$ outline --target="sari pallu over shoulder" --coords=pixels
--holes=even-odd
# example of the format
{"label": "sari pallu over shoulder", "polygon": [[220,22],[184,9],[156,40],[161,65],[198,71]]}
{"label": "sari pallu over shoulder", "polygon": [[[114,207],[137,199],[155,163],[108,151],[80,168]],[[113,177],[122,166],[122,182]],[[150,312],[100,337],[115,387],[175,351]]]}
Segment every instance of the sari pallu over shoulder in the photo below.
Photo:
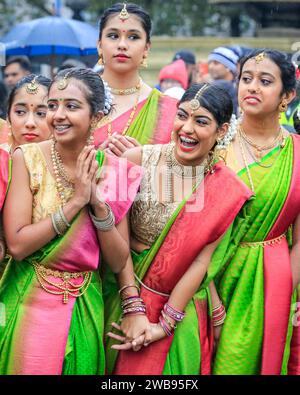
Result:
{"label": "sari pallu over shoulder", "polygon": [[[220,244],[213,257],[214,264],[216,254],[223,255],[222,269],[216,280],[217,290],[227,310],[227,316],[223,326],[214,364],[214,374],[278,374],[286,372],[291,334],[291,318],[292,278],[288,244],[284,235],[299,213],[300,209],[300,190],[298,181],[300,176],[300,155],[299,138],[295,136],[287,138],[285,147],[280,151],[278,147],[263,158],[266,166],[273,162],[273,167],[266,169],[255,164],[250,165],[256,197],[244,206],[246,224],[242,233],[233,223],[232,234],[232,242],[227,246]],[[238,174],[245,182],[249,183],[245,169]],[[235,222],[241,219],[239,214]]]}
{"label": "sari pallu over shoulder", "polygon": [[10,158],[9,153],[5,150],[0,148],[0,210],[2,210],[2,208],[5,198],[7,190],[9,179]]}
{"label": "sari pallu over shoulder", "polygon": [[[138,105],[136,115],[132,123],[126,133],[126,135],[135,138],[141,145],[150,144],[163,144],[168,143],[171,139],[171,134],[173,127],[173,123],[177,109],[177,102],[174,98],[164,95],[156,89],[153,89],[148,98],[140,103]],[[133,109],[131,109],[112,121],[112,132],[122,133],[128,119]],[[106,140],[108,136],[108,124],[96,129],[94,133],[95,146],[98,146]]]}
{"label": "sari pallu over shoulder", "polygon": [[[85,207],[72,222],[71,226],[64,236],[55,238],[43,248],[21,262],[10,260],[0,284],[0,301],[5,307],[5,324],[0,327],[0,374],[104,374],[103,324],[104,326],[103,313],[102,286],[98,271],[99,263],[99,245],[96,232]],[[107,190],[106,199],[111,205],[118,224],[127,213],[139,185],[141,174],[134,165],[115,158],[108,158],[106,163],[107,173],[115,168],[117,176],[112,179],[105,175],[103,180],[104,190]],[[80,272],[80,276],[71,280],[74,285],[81,285],[84,280],[84,272],[90,273],[89,283],[84,294],[77,298],[70,294],[67,303],[63,303],[63,293],[57,293],[58,289],[47,284],[47,288],[53,293],[46,292],[37,278],[33,265],[35,262],[46,269],[75,274]],[[48,279],[56,284],[64,281],[47,274]],[[128,177],[127,183],[121,185],[120,176],[124,179],[124,175]],[[131,194],[119,190],[126,185]],[[129,175],[134,166],[135,176]],[[119,204],[116,199],[125,197]]]}
{"label": "sari pallu over shoulder", "polygon": [[[145,285],[160,292],[170,293],[182,276],[205,246],[219,238],[229,226],[247,199],[249,199],[252,193],[223,163],[218,163],[215,167],[215,173],[206,175],[205,180],[187,202],[183,202],[173,215],[162,234],[146,256],[135,268],[136,275],[142,279]],[[119,353],[115,368],[114,374],[162,374],[164,369],[167,356],[173,340],[173,336],[151,344],[147,349],[143,349],[136,353],[129,351],[123,351]],[[168,298],[153,293],[142,287],[141,296],[147,305],[147,316],[151,322],[157,322],[163,306]],[[108,341],[107,347],[108,363],[108,368],[113,369],[116,353],[109,349],[112,341]],[[120,309],[118,305],[115,309],[116,313],[107,319],[109,323],[120,317]],[[197,229],[201,230],[200,238]],[[222,197],[219,192],[222,188]]]}

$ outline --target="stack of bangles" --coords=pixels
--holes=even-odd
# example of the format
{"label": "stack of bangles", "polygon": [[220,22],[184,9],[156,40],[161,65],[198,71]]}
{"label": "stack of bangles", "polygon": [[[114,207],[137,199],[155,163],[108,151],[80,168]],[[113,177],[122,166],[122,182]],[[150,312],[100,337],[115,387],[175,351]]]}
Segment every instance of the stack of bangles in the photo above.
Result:
{"label": "stack of bangles", "polygon": [[59,206],[59,208],[57,212],[50,214],[51,219],[53,227],[57,235],[63,235],[71,225],[70,225],[65,216],[63,210],[62,206]]}
{"label": "stack of bangles", "polygon": [[226,316],[226,312],[225,308],[221,302],[220,304],[212,309],[212,322],[214,327],[222,325],[224,323]]}
{"label": "stack of bangles", "polygon": [[172,336],[173,331],[177,328],[176,324],[171,322],[170,319],[176,322],[181,322],[185,316],[185,313],[177,310],[170,305],[170,304],[166,303],[164,306],[163,310],[161,311],[161,315],[159,318],[159,322],[162,328],[166,334],[168,336]]}
{"label": "stack of bangles", "polygon": [[[131,315],[146,315],[146,306],[142,298],[138,295],[133,295],[135,296],[129,296],[122,298],[121,306],[123,311],[123,317]],[[119,291],[119,295],[120,294],[124,291],[129,288],[136,288],[139,293],[139,288],[138,286],[134,284],[129,284],[131,285],[127,285],[123,286]]]}

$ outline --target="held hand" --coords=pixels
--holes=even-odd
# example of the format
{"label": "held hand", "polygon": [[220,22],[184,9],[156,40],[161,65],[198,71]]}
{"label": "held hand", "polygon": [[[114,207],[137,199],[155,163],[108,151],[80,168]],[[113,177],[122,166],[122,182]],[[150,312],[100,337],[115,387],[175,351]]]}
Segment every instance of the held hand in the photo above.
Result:
{"label": "held hand", "polygon": [[142,335],[144,335],[145,339],[145,342],[150,342],[152,337],[150,325],[149,321],[146,315],[131,315],[133,316],[128,315],[130,316],[125,316],[122,321],[120,326],[122,331],[125,336],[126,342],[130,340],[130,342],[136,338]]}
{"label": "held hand", "polygon": [[[112,338],[119,341],[122,344],[115,344],[110,348],[118,350],[128,350],[132,349],[134,351],[139,351],[143,346],[145,347],[154,342],[163,339],[166,335],[160,324],[150,323],[151,340],[146,339],[145,334],[142,334],[136,338],[131,341],[127,340],[125,336],[116,334],[111,332],[110,331],[107,335]],[[121,331],[121,327],[115,323],[112,323],[113,328],[115,328]]]}
{"label": "held hand", "polygon": [[89,146],[83,148],[82,152],[78,156],[76,167],[75,186],[75,190],[73,198],[79,205],[83,207],[89,203],[91,197],[92,181],[95,171],[97,163],[95,158],[96,152],[93,146]]}
{"label": "held hand", "polygon": [[134,148],[136,145],[135,140],[126,136],[121,135],[116,133],[115,133],[107,140],[109,141],[108,146],[109,150],[114,154],[119,157],[122,156],[123,153],[129,149]]}

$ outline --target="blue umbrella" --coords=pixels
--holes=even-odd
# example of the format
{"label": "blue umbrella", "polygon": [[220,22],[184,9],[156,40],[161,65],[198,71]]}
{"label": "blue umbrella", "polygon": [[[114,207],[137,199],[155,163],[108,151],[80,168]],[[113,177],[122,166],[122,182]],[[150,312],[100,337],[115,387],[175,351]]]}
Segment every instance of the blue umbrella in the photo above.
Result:
{"label": "blue umbrella", "polygon": [[54,16],[47,16],[49,17],[40,18],[19,24],[12,28],[0,41],[6,45],[6,56],[17,55],[26,55],[30,57],[51,56],[53,64],[53,56],[66,56],[70,57],[79,56],[91,56],[95,57],[97,54],[97,50],[96,46],[98,38],[98,34],[97,29],[90,25],[80,21]]}

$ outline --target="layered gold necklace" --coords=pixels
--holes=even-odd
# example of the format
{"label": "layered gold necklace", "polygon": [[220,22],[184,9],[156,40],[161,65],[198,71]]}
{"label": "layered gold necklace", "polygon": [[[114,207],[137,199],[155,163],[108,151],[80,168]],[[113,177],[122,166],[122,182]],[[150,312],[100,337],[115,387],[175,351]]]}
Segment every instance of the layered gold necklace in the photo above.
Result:
{"label": "layered gold necklace", "polygon": [[[271,144],[262,146],[260,146],[254,143],[246,136],[241,127],[241,125],[239,125],[237,133],[239,142],[240,150],[246,170],[251,189],[255,193],[253,180],[251,174],[248,162],[246,156],[244,146],[244,142],[248,143],[251,147],[259,147],[259,152],[265,151],[274,148],[279,145],[282,149],[285,145],[285,140],[283,130],[281,127],[279,133]],[[277,159],[280,153],[280,150],[273,162],[269,165],[263,165],[261,161],[263,157],[259,156],[260,160],[257,160],[257,157],[253,155],[249,149],[247,150],[258,165],[265,168],[269,168],[273,166]]]}
{"label": "layered gold necklace", "polygon": [[67,197],[65,192],[65,188],[71,189],[72,193],[73,192],[75,187],[74,184],[74,180],[71,179],[65,169],[60,155],[56,148],[56,142],[53,140],[51,147],[51,156],[52,164],[56,182],[56,187],[62,203],[64,206],[67,202]]}
{"label": "layered gold necklace", "polygon": [[[239,124],[238,129],[238,131],[243,140],[252,148],[249,152],[255,161],[256,163],[261,164],[261,160],[264,155],[264,152],[272,149],[279,145],[282,147],[284,146],[284,135],[282,127],[280,127],[279,131],[272,143],[265,145],[259,145],[253,142],[245,133],[242,128],[241,124]],[[253,152],[252,154],[252,150],[253,148]]]}
{"label": "layered gold necklace", "polygon": [[[125,126],[120,134],[125,136],[127,132],[132,123],[137,110],[138,105],[140,97],[140,93],[142,84],[142,80],[140,79],[138,83],[135,87],[124,89],[110,88],[112,93],[116,95],[124,96],[125,95],[131,95],[137,93],[137,96],[133,106],[132,110],[126,123]],[[104,116],[100,122],[97,126],[100,127],[107,124],[107,134],[109,138],[112,134],[112,119],[108,116]]]}

